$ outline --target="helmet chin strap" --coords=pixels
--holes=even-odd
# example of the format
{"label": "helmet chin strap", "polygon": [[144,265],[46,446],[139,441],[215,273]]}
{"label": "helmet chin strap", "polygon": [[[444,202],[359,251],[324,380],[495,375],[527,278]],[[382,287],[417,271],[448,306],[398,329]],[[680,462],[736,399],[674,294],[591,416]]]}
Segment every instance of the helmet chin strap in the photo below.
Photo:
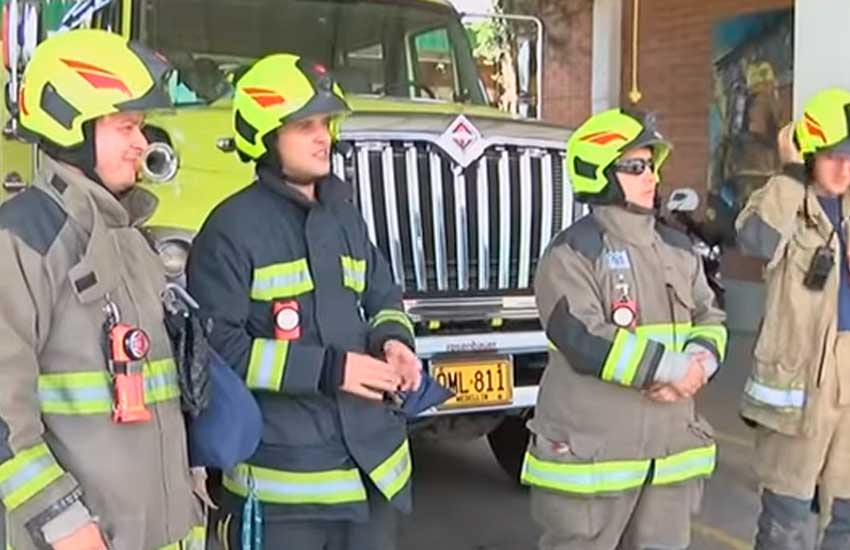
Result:
{"label": "helmet chin strap", "polygon": [[40,146],[50,157],[73,166],[81,170],[86,177],[106,188],[104,183],[96,172],[95,126],[93,121],[88,121],[83,124],[84,141],[81,144],[74,147],[61,147],[48,141],[42,140]]}
{"label": "helmet chin strap", "polygon": [[257,169],[262,167],[276,174],[284,175],[284,171],[282,161],[278,152],[277,135],[277,131],[271,131],[263,139],[266,151],[256,162]]}
{"label": "helmet chin strap", "polygon": [[288,182],[295,185],[313,185],[322,178],[316,178],[304,179],[294,177],[286,171],[278,150],[276,132],[271,132],[263,138],[266,149],[266,153],[257,160],[257,169],[263,168],[281,176]]}
{"label": "helmet chin strap", "polygon": [[624,209],[628,211],[636,214],[647,215],[653,215],[658,212],[658,208],[654,205],[652,208],[648,208],[629,202],[625,202],[623,205]]}

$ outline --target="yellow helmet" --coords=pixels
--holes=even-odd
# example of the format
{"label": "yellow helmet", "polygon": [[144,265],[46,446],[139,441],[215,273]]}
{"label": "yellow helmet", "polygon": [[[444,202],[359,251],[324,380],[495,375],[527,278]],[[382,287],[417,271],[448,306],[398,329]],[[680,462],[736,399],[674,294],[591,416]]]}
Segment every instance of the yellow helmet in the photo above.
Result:
{"label": "yellow helmet", "polygon": [[340,121],[350,110],[341,88],[324,67],[291,54],[273,54],[256,62],[237,78],[233,101],[235,141],[236,148],[243,160],[258,160],[271,150],[266,138],[284,124],[319,114],[333,115],[331,131],[334,139],[338,137]]}
{"label": "yellow helmet", "polygon": [[795,129],[795,138],[802,154],[807,156],[843,145],[850,137],[850,91],[836,88],[822,90],[806,103],[802,117],[797,123]]}
{"label": "yellow helmet", "polygon": [[167,60],[144,47],[115,34],[100,30],[82,29],[56,34],[38,46],[24,73],[19,98],[19,121],[25,131],[60,148],[71,148],[83,143],[86,139],[83,127],[85,123],[113,113],[168,108],[172,106],[165,84],[171,68]]}
{"label": "yellow helmet", "polygon": [[566,159],[568,172],[575,196],[577,201],[599,204],[621,203],[625,201],[624,195],[613,169],[613,165],[626,150],[649,146],[653,152],[654,169],[657,177],[672,148],[656,129],[654,116],[645,116],[620,109],[613,109],[594,115],[586,121],[573,133],[568,142]]}

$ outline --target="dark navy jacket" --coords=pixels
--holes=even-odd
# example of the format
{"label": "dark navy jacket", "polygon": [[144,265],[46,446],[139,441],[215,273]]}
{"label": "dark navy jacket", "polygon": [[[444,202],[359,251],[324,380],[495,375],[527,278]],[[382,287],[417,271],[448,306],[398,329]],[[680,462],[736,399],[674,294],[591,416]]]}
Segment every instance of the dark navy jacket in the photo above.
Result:
{"label": "dark navy jacket", "polygon": [[398,339],[413,347],[413,326],[403,310],[401,289],[393,282],[386,260],[369,240],[365,221],[352,203],[349,185],[332,176],[317,184],[317,200],[312,202],[278,175],[260,168],[257,181],[223,202],[213,211],[194,242],[188,268],[188,290],[200,302],[203,312],[214,320],[210,344],[238,371],[257,398],[264,416],[263,440],[255,456],[224,476],[224,484],[230,493],[244,497],[252,487],[265,506],[266,517],[362,521],[368,517],[366,486],[374,486],[401,511],[409,511],[411,465],[404,417],[393,408],[339,391],[345,352],[369,353],[378,358],[387,339]]}

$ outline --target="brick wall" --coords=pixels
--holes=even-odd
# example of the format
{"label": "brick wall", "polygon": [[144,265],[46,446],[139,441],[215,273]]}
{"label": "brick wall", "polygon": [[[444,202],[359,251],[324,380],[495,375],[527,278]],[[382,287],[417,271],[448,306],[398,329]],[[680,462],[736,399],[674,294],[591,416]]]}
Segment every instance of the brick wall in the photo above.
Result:
{"label": "brick wall", "polygon": [[592,17],[592,0],[540,0],[537,11],[544,23],[544,46],[543,109],[544,118],[547,122],[574,127],[581,123],[591,112]]}
{"label": "brick wall", "polygon": [[[664,171],[665,184],[672,187],[687,186],[706,191],[708,167],[708,126],[710,97],[712,82],[712,27],[717,21],[748,13],[792,7],[794,0],[640,0],[638,59],[640,92],[644,95],[638,105],[642,110],[658,112],[661,129],[674,144],[675,150]],[[632,29],[633,0],[624,0],[623,31],[622,103],[629,104],[628,93],[631,87]],[[724,254],[723,271],[726,277],[747,280],[760,280],[760,263],[741,256],[733,249]]]}
{"label": "brick wall", "polygon": [[[708,159],[708,120],[712,73],[712,28],[716,21],[731,18],[742,14],[794,6],[792,0],[640,0],[638,60],[640,87],[643,97],[638,105],[642,110],[659,112],[662,131],[673,141],[676,151],[665,169],[665,179],[669,184],[705,188]],[[623,54],[622,104],[629,104],[628,94],[631,84],[632,32],[632,13],[633,0],[624,0],[623,27]]]}
{"label": "brick wall", "polygon": [[[792,7],[794,0],[640,0],[638,57],[641,100],[637,105],[641,110],[658,112],[662,131],[675,144],[675,151],[665,168],[665,184],[670,187],[689,186],[705,191],[708,162],[708,121],[712,75],[712,28],[716,22],[743,14]],[[576,127],[591,113],[592,22],[592,0],[538,0],[537,9],[545,24],[544,117],[549,122]],[[628,94],[631,86],[632,0],[623,0],[623,26],[622,89],[621,104],[630,105]],[[724,273],[728,276],[754,280],[758,278],[759,266],[731,252],[724,263]]]}

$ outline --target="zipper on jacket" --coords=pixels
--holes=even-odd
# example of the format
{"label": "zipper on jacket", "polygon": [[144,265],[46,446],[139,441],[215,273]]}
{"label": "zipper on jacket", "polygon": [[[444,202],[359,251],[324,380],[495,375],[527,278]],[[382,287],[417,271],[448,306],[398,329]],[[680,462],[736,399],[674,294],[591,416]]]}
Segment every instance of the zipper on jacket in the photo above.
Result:
{"label": "zipper on jacket", "polygon": [[674,298],[673,296],[674,290],[672,286],[668,281],[665,284],[667,292],[667,296],[672,326],[672,334],[673,338],[672,343],[672,350],[677,352],[678,339],[676,321]]}
{"label": "zipper on jacket", "polygon": [[829,341],[828,334],[828,330],[827,333],[824,337],[819,363],[818,372],[816,383],[816,387],[819,388],[821,387],[823,380],[825,357],[826,357],[828,341]]}
{"label": "zipper on jacket", "polygon": [[[159,409],[154,403],[150,405],[152,414],[157,426],[159,463],[160,469],[162,473],[163,503],[165,523],[163,526],[166,538],[170,538],[171,529],[170,492],[168,486],[164,438],[165,431]],[[140,327],[143,321],[141,309],[139,303],[131,289],[129,282],[122,276],[122,281],[124,288],[127,293],[129,301],[135,309],[136,318]]]}

